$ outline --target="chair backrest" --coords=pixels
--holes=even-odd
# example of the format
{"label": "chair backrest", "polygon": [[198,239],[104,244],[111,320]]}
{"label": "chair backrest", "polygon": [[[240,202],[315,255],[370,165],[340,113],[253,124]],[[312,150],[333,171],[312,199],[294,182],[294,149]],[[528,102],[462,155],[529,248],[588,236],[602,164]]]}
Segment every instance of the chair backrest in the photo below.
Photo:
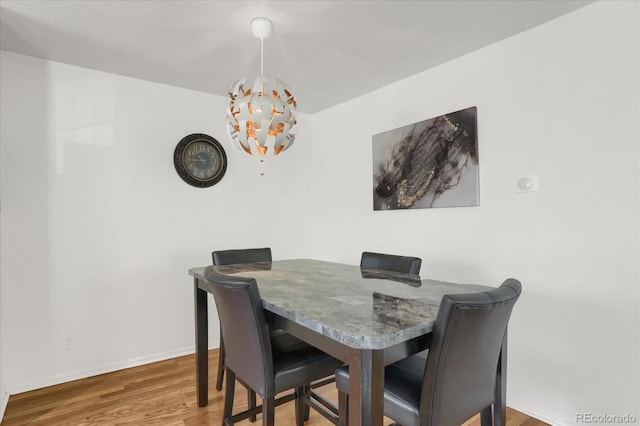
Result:
{"label": "chair backrest", "polygon": [[249,249],[239,249],[216,251],[212,251],[212,257],[213,265],[220,266],[224,265],[248,263],[259,262],[268,262],[272,261],[271,248],[251,248]]}
{"label": "chair backrest", "polygon": [[416,257],[401,256],[369,252],[363,252],[362,255],[360,265],[361,269],[377,269],[397,272],[415,275],[419,275],[421,266],[421,259]]}
{"label": "chair backrest", "polygon": [[458,425],[493,403],[496,372],[502,344],[512,310],[521,293],[521,283],[514,279],[507,279],[501,286],[494,290],[483,292],[443,296],[432,335],[431,346],[428,353],[420,404],[420,417],[423,425]]}
{"label": "chair backrest", "polygon": [[275,387],[272,350],[270,338],[270,334],[256,280],[252,278],[248,278],[223,275],[211,270],[206,277],[208,281],[212,283],[214,297],[220,321],[226,355],[226,364],[236,375],[240,379],[263,398],[274,395]]}

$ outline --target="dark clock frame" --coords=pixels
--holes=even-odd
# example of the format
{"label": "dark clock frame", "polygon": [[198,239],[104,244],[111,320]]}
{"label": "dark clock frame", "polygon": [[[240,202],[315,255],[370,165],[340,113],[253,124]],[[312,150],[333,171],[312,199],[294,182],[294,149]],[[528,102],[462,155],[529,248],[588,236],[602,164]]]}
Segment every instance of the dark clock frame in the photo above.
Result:
{"label": "dark clock frame", "polygon": [[[211,187],[220,181],[225,175],[227,167],[227,159],[225,150],[217,140],[207,134],[195,133],[184,137],[177,145],[174,152],[174,164],[176,171],[183,181],[192,186],[202,188]],[[205,179],[193,176],[189,171],[184,161],[184,157],[185,153],[190,146],[197,142],[202,142],[212,147],[213,151],[219,162],[220,166],[214,175]]]}

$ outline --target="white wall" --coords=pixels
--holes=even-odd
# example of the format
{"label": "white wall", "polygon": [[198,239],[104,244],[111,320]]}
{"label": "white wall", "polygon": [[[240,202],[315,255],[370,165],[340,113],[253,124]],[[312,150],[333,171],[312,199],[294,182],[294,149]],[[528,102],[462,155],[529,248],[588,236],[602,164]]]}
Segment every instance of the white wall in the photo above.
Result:
{"label": "white wall", "polygon": [[[304,176],[298,150],[267,164],[265,177],[261,177],[258,162],[227,147],[228,173],[218,185],[207,189],[192,188],[181,181],[172,164],[174,146],[188,133],[203,132],[218,138],[226,146],[224,99],[220,97],[13,54],[1,52],[2,187],[1,306],[3,381],[10,393],[193,351],[193,290],[188,268],[210,263],[210,251],[221,248],[272,245],[277,256],[293,256],[287,236],[289,216],[295,217],[298,178]],[[211,345],[217,347],[217,320],[212,318]],[[63,343],[68,335],[74,340],[75,350],[65,350]]]}
{"label": "white wall", "polygon": [[[355,263],[361,250],[368,249],[422,256],[424,277],[453,281],[500,284],[507,276],[521,279],[525,291],[514,312],[510,330],[509,379],[508,404],[555,424],[575,424],[577,412],[620,414],[630,412],[640,419],[639,231],[639,64],[640,56],[638,2],[600,2],[530,31],[315,115],[312,192],[318,226],[308,250],[312,256]],[[371,135],[474,105],[478,107],[480,207],[400,211],[372,211]],[[534,193],[514,193],[517,176],[539,174],[540,190]]]}
{"label": "white wall", "polygon": [[[638,413],[639,389],[640,171],[638,2],[600,2],[530,31],[310,117],[301,117],[295,148],[267,164],[266,175],[260,178],[257,163],[228,148],[229,173],[218,185],[206,190],[188,187],[176,176],[171,160],[176,143],[190,132],[210,133],[226,146],[223,98],[2,52],[0,79],[2,241],[0,247],[0,325],[1,381],[11,393],[193,350],[192,290],[187,268],[208,263],[212,248],[271,245],[276,258],[311,257],[357,263],[362,249],[422,256],[424,277],[496,285],[510,275],[523,281],[524,293],[511,322],[508,404],[555,424],[575,424],[575,412]],[[372,212],[371,135],[472,105],[478,106],[481,201],[480,207],[383,212]],[[512,189],[517,176],[539,174],[540,192],[517,195]],[[76,350],[64,351],[62,342],[69,333],[76,338]],[[217,325],[212,321],[212,345],[216,344]]]}

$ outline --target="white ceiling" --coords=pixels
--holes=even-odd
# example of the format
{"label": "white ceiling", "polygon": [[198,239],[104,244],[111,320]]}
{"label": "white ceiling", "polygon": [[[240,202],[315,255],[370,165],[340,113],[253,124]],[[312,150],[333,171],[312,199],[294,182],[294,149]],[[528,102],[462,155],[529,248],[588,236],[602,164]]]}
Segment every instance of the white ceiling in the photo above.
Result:
{"label": "white ceiling", "polygon": [[280,77],[294,90],[300,111],[314,113],[534,27],[593,2],[577,0],[548,0],[366,1],[180,1],[26,0],[18,1],[0,0],[0,49],[84,67],[226,96],[232,82],[246,75],[254,76],[259,72],[260,42],[251,34],[250,19],[263,15],[274,21],[274,34],[265,41],[264,73]]}

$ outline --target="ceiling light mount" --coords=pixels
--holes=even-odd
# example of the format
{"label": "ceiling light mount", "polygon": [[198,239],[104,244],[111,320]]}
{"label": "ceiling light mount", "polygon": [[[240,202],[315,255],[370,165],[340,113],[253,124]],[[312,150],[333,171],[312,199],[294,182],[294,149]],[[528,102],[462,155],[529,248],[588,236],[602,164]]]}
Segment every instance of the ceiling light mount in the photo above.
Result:
{"label": "ceiling light mount", "polygon": [[262,40],[268,38],[271,34],[273,30],[273,23],[270,19],[263,17],[258,17],[251,20],[251,27],[253,35],[258,38]]}
{"label": "ceiling light mount", "polygon": [[[261,40],[261,65],[260,74],[251,85],[246,84],[246,77],[239,80],[232,85],[228,92],[229,100],[229,107],[227,111],[227,128],[228,134],[236,150],[252,155],[254,150],[259,154],[261,164],[265,163],[264,158],[270,147],[275,156],[291,146],[295,139],[296,110],[297,104],[291,88],[285,83],[277,78],[264,76],[264,40],[273,32],[273,22],[267,18],[259,17],[251,21],[252,34]],[[263,168],[261,174],[265,174]]]}

